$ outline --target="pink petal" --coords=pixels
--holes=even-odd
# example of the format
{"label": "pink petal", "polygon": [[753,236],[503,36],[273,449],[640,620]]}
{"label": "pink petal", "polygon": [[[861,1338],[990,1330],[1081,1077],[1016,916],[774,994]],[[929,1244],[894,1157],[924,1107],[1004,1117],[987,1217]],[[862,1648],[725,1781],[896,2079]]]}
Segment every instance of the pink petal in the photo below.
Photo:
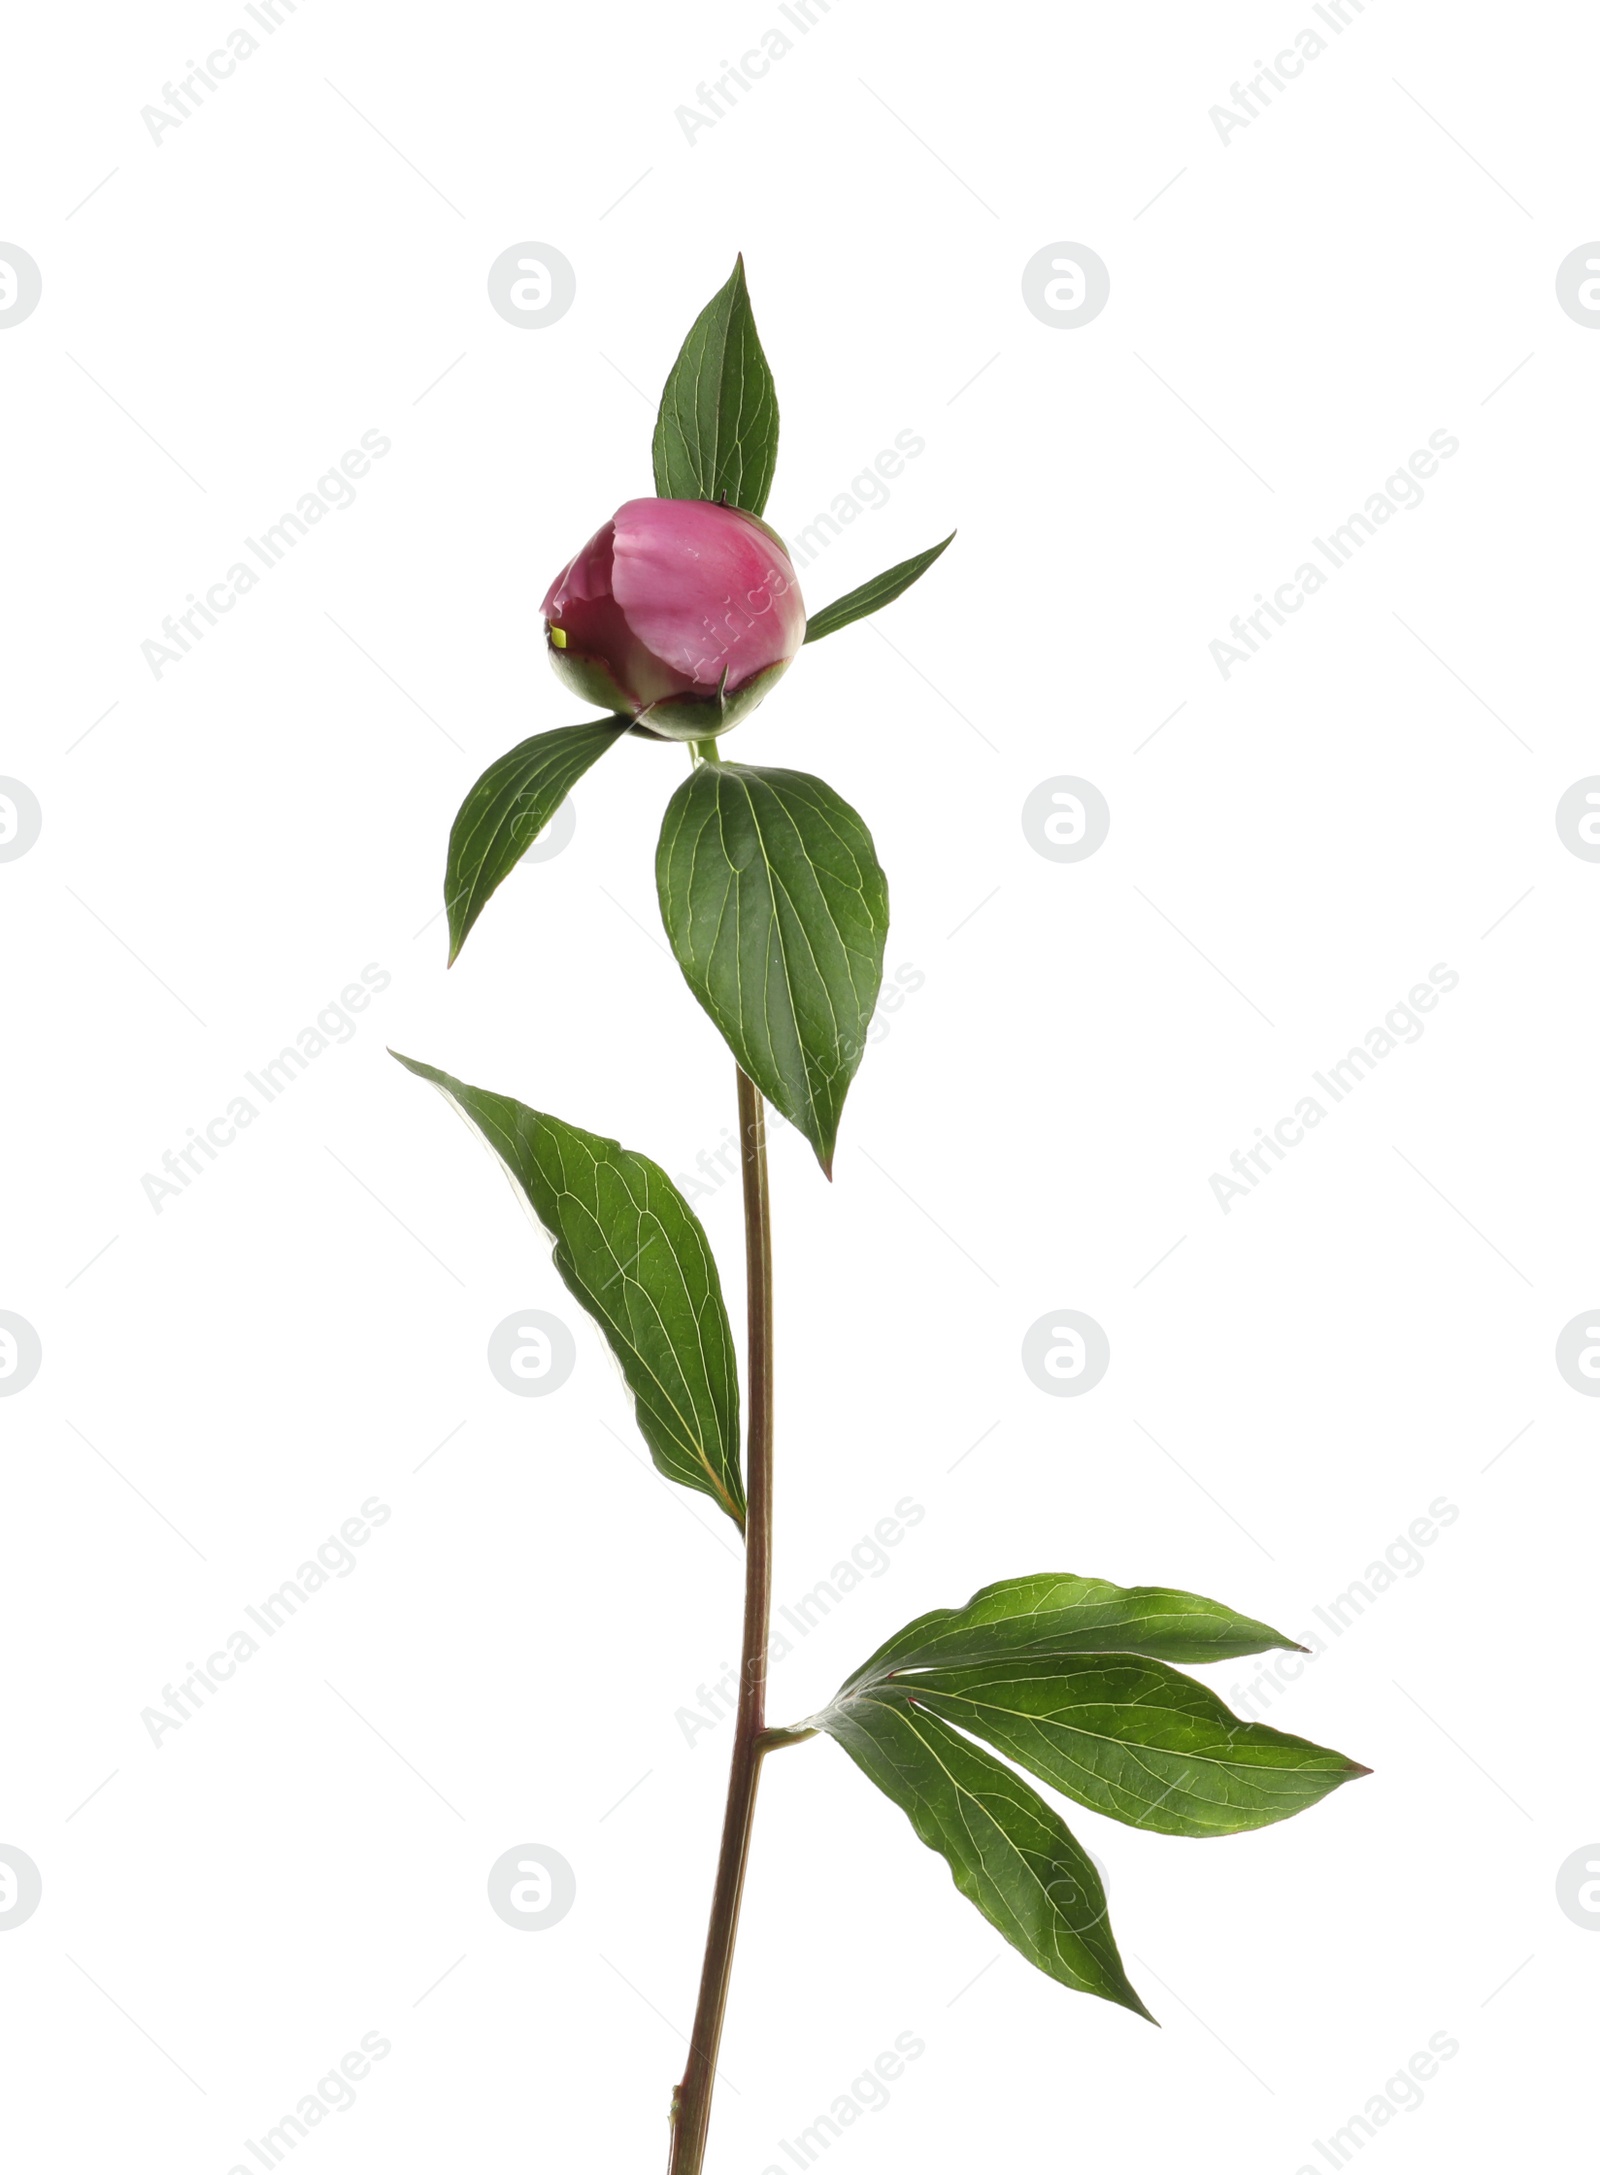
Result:
{"label": "pink petal", "polygon": [[774,663],[792,658],[804,637],[805,615],[791,562],[780,540],[754,517],[738,509],[697,501],[649,498],[627,502],[614,516],[611,589],[633,633],[651,654],[689,686],[709,692],[717,687],[726,667],[730,692]]}

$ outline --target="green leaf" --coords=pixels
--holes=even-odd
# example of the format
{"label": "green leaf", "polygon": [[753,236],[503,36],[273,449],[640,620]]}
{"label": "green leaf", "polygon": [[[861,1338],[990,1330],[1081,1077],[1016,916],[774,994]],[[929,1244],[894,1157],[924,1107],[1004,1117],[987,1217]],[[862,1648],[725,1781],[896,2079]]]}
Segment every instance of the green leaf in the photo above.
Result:
{"label": "green leaf", "polygon": [[883,1700],[875,1694],[855,1699],[818,1720],[870,1779],[907,1814],[918,1837],[947,1860],[957,1887],[1029,1962],[1070,1988],[1097,1995],[1149,2017],[1148,2011],[1127,1980],[1108,1921],[1103,1888],[1092,1862],[1058,1816],[1021,1778],[933,1716],[900,1699]]}
{"label": "green leaf", "polygon": [[758,1089],[808,1138],[829,1175],[844,1099],[863,1052],[880,985],[888,916],[887,885],[862,818],[822,781],[805,773],[707,762],[699,764],[668,804],[657,853],[657,883],[665,927],[689,985]]}
{"label": "green leaf", "polygon": [[1134,1826],[1172,1835],[1203,1837],[1248,1831],[1291,1817],[1366,1770],[1338,1754],[1271,1728],[1238,1720],[1209,1689],[1160,1662],[1125,1656],[1083,1655],[1040,1657],[898,1676],[876,1696],[892,1692],[979,1737],[1085,1807]]}
{"label": "green leaf", "polygon": [[629,729],[629,719],[605,718],[532,736],[498,759],[476,781],[459,810],[450,834],[445,884],[452,963],[489,898],[549,822],[577,779]]}
{"label": "green leaf", "polygon": [[942,542],[886,571],[814,614],[808,621],[804,641],[810,643],[823,638],[849,624],[882,608],[902,594],[940,557],[954,537],[953,533]]}
{"label": "green leaf", "polygon": [[1080,1896],[1068,1890],[1070,1931],[1083,1943],[1104,1936],[1093,1952],[1104,1984],[1086,1980],[1082,1955],[1045,1914],[1016,1926],[1022,1899],[1050,1891],[1035,1862],[1051,1850],[1082,1856],[1066,1828],[1017,1776],[971,1744],[965,1732],[982,1738],[1079,1803],[1133,1826],[1192,1838],[1240,1832],[1290,1817],[1366,1769],[1336,1753],[1234,1716],[1211,1691],[1167,1666],[1164,1657],[1207,1662],[1292,1644],[1280,1634],[1203,1597],[1176,1590],[1049,1574],[991,1584],[960,1609],[929,1612],[889,1640],[845,1685],[827,1710],[782,1737],[826,1731],[908,1812],[921,1838],[949,1858],[958,1886],[1041,1970],[1146,2012],[1126,1985],[1094,1882],[1099,1915],[1086,1931]]}
{"label": "green leaf", "polygon": [[775,469],[779,424],[774,382],[755,327],[741,254],[728,281],[696,319],[665,383],[652,445],[656,495],[665,498],[721,500],[759,516],[766,503]]}
{"label": "green leaf", "polygon": [[743,1529],[745,1507],[738,1452],[738,1387],[735,1355],[715,1261],[702,1226],[664,1171],[651,1160],[504,1096],[471,1087],[434,1068],[392,1052],[407,1069],[441,1088],[489,1142],[555,1242],[554,1263],[569,1291],[601,1327],[635,1398],[638,1423],[658,1469],[668,1478],[712,1496]]}
{"label": "green leaf", "polygon": [[1107,1652],[1142,1655],[1175,1663],[1206,1663],[1278,1648],[1305,1651],[1280,1633],[1203,1596],[1158,1586],[1123,1587],[1104,1580],[1061,1574],[1041,1574],[998,1582],[981,1589],[960,1609],[936,1610],[913,1621],[884,1644],[849,1681],[846,1689],[911,1667],[952,1667],[1033,1655]]}

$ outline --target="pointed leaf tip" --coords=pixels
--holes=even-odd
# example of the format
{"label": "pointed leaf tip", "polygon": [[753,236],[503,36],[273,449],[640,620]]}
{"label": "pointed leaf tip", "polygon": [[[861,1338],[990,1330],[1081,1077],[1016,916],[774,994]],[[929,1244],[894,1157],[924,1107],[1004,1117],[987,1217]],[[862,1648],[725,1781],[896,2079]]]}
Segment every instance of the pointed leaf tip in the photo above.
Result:
{"label": "pointed leaf tip", "polygon": [[633,1395],[638,1423],[659,1472],[712,1497],[744,1531],[745,1507],[738,1441],[739,1395],[736,1360],[717,1268],[704,1229],[671,1179],[650,1159],[505,1096],[470,1086],[430,1066],[391,1051],[401,1065],[442,1090],[495,1151],[554,1243],[554,1264],[568,1290],[600,1327]]}
{"label": "pointed leaf tip", "polygon": [[795,771],[705,762],[682,783],[666,809],[657,852],[657,884],[664,924],[689,986],[763,1096],[808,1139],[830,1178],[843,1103],[864,1051],[881,983],[888,918],[888,885],[861,817],[820,779]]}
{"label": "pointed leaf tip", "polygon": [[444,887],[450,942],[447,966],[453,965],[486,903],[555,815],[573,785],[627,731],[630,720],[609,717],[532,736],[490,765],[474,784],[460,808],[450,834]]}
{"label": "pointed leaf tip", "polygon": [[905,1812],[920,1840],[945,1859],[957,1888],[1027,1961],[1065,1986],[1098,1996],[1155,2021],[1128,1980],[1109,1923],[1104,1888],[1092,1861],[1055,1811],[1011,1769],[913,1701],[876,1695],[838,1700],[818,1721],[878,1788]]}
{"label": "pointed leaf tip", "polygon": [[1199,1836],[1238,1832],[1281,1820],[1369,1770],[1335,1752],[1234,1717],[1210,1690],[1168,1666],[1169,1659],[1205,1662],[1292,1645],[1268,1626],[1191,1592],[1053,1574],[995,1582],[959,1609],[930,1611],[884,1643],[814,1720],[907,1815],[920,1839],[946,1859],[957,1887],[1028,1961],[1063,1984],[1100,1995],[1160,2025],[1126,1979],[1108,1921],[1097,1870],[1056,1813],[1018,1774],[972,1740],[981,1738],[1056,1790],[1134,1827]]}
{"label": "pointed leaf tip", "polygon": [[896,565],[812,615],[808,621],[804,640],[807,644],[822,639],[861,618],[881,609],[902,594],[932,566],[953,541],[956,532],[952,531],[941,543]]}
{"label": "pointed leaf tip", "polygon": [[770,491],[777,453],[779,420],[774,381],[755,327],[741,253],[727,282],[699,314],[684,341],[663,389],[652,446],[655,491],[660,497],[717,501],[723,494],[733,506],[759,516]]}
{"label": "pointed leaf tip", "polygon": [[1198,1838],[1244,1833],[1286,1820],[1320,1801],[1358,1772],[1344,1756],[1260,1723],[1239,1720],[1209,1688],[1158,1660],[1129,1654],[1071,1652],[899,1672],[878,1696],[907,1698],[1027,1769],[1033,1776],[1093,1811],[1147,1831]]}
{"label": "pointed leaf tip", "polygon": [[893,1636],[849,1679],[852,1686],[903,1668],[961,1666],[994,1660],[1064,1653],[1141,1655],[1179,1665],[1220,1661],[1292,1645],[1280,1633],[1211,1599],[1183,1590],[1152,1586],[1125,1587],[1109,1581],[1063,1573],[1031,1575],[995,1582],[979,1590],[961,1608],[930,1611]]}

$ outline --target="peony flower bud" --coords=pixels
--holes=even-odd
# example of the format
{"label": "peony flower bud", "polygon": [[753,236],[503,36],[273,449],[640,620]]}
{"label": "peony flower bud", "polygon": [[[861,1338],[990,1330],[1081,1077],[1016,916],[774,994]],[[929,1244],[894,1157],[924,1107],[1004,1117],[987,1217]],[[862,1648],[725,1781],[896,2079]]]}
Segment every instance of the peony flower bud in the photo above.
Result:
{"label": "peony flower bud", "polygon": [[583,699],[634,719],[645,732],[680,741],[715,737],[754,708],[796,655],[805,635],[806,615],[789,555],[777,534],[750,512],[709,501],[647,498],[626,502],[553,582],[542,604],[550,659],[559,677]]}

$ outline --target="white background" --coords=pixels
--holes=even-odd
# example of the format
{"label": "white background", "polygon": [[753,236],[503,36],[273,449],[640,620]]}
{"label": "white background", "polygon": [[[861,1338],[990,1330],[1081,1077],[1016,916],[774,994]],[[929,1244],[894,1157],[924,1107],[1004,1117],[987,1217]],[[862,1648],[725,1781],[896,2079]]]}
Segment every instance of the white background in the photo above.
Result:
{"label": "white background", "polygon": [[[447,826],[471,779],[514,740],[581,716],[545,669],[536,608],[548,579],[620,500],[647,491],[654,397],[685,329],[742,248],[784,415],[772,520],[791,536],[906,429],[927,449],[801,576],[812,609],[959,525],[947,558],[892,611],[810,650],[727,752],[822,773],[871,823],[893,890],[888,962],[923,975],[860,1071],[831,1190],[792,1132],[776,1140],[779,1600],[801,1596],[905,1496],[925,1518],[774,1674],[773,1718],[805,1716],[894,1627],[998,1577],[1048,1568],[1195,1587],[1299,1634],[1440,1496],[1460,1515],[1274,1705],[1271,1717],[1376,1769],[1300,1820],[1208,1845],[1073,1818],[1109,1872],[1113,1926],[1162,2031],[1030,1973],[831,1744],[785,1753],[765,1778],[709,2167],[757,2175],[902,2032],[927,2053],[825,2156],[841,2168],[1298,2169],[1438,2032],[1460,2051],[1359,2156],[1391,2170],[1543,2165],[1578,2127],[1594,1937],[1557,1907],[1557,1868],[1600,1834],[1591,1730],[1595,1408],[1556,1371],[1557,1332],[1600,1299],[1593,1153],[1596,867],[1562,846],[1555,802],[1600,764],[1594,705],[1595,336],[1556,305],[1555,267],[1598,233],[1589,15],[1375,1],[1338,37],[1305,5],[927,13],[843,0],[692,146],[673,110],[776,23],[779,7],[423,10],[312,0],[158,146],[139,110],[248,18],[241,0],[182,7],[14,13],[0,232],[43,268],[42,304],[5,335],[5,772],[38,795],[42,838],[0,871],[8,1045],[0,1301],[41,1336],[38,1379],[3,1405],[5,1762],[0,1837],[41,1866],[43,1904],[0,1943],[7,2114],[19,2166],[225,2172],[369,2031],[393,2051],[293,2157],[314,2169],[658,2168],[698,1970],[730,1735],[674,1719],[736,1656],[739,1567],[724,1520],[649,1473],[616,1373],[488,1157],[385,1042],[689,1169],[733,1124],[732,1065],[659,941],[652,842],[682,754],[630,740],[580,784],[573,844],[507,883],[447,979],[438,899]],[[157,1750],[139,1716],[372,1495],[393,1515],[303,1614]],[[371,429],[393,443],[358,492],[159,680],[140,648]],[[1208,1182],[1440,961],[1460,984],[1347,1101],[1226,1215]],[[393,978],[357,1026],[158,1214],[141,1183],[371,961]],[[1460,451],[1258,655],[1224,680],[1207,648],[1440,429]],[[548,1402],[508,1396],[484,1362],[489,1330],[525,1306],[573,1323],[578,1368]],[[1105,1325],[1111,1369],[1085,1398],[1042,1396],[1019,1363],[1027,1326],[1065,1306]],[[526,1842],[571,1861],[577,1906],[548,1932],[514,1932],[487,1907],[490,1862]],[[524,239],[565,252],[578,300],[557,325],[516,329],[488,307],[487,266]],[[1108,843],[1078,865],[1030,849],[1021,803],[1055,775],[1093,780],[1113,811]],[[1062,239],[1105,259],[1112,297],[1093,325],[1044,325],[1022,303],[1023,264]],[[1226,145],[1207,110],[1313,23],[1330,48]],[[732,1185],[698,1202],[742,1315]]]}

